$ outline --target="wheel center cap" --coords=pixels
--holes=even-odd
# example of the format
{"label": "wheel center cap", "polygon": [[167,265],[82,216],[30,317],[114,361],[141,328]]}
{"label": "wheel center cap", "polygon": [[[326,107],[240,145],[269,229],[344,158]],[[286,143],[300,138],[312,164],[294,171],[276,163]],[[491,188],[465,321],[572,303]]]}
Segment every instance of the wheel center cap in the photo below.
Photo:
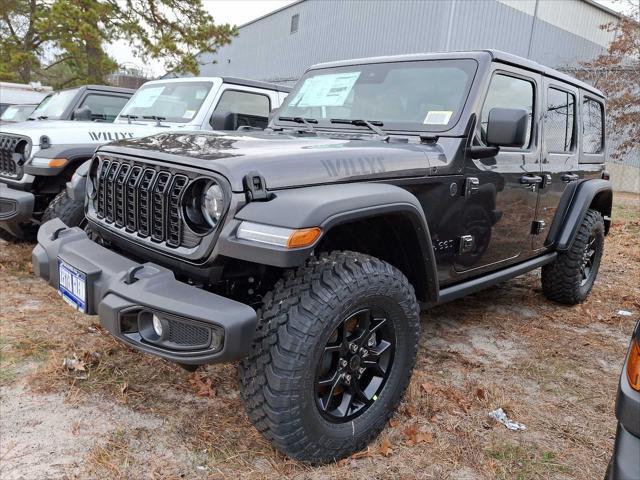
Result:
{"label": "wheel center cap", "polygon": [[349,368],[353,371],[355,371],[359,369],[361,364],[361,359],[359,355],[355,355],[350,358],[349,363]]}

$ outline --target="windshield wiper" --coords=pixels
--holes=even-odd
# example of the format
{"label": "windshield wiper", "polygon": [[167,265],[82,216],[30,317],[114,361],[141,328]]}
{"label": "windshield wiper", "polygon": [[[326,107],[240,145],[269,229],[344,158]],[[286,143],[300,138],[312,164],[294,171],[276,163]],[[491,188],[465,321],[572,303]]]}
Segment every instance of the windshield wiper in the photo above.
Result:
{"label": "windshield wiper", "polygon": [[42,115],[43,116],[38,116],[37,119],[40,120],[45,120],[49,118],[48,116]]}
{"label": "windshield wiper", "polygon": [[378,127],[385,125],[380,121],[369,121],[362,119],[330,119],[330,123],[337,124],[348,124],[358,126],[363,126],[367,127],[372,131],[381,137],[383,141],[388,141],[389,137],[383,130]]}
{"label": "windshield wiper", "polygon": [[131,124],[131,119],[138,119],[138,117],[137,115],[123,114],[119,116],[122,117],[127,118],[128,122],[128,124]]}
{"label": "windshield wiper", "polygon": [[148,116],[144,116],[141,118],[146,119],[151,119],[156,121],[156,126],[162,126],[161,121],[166,120],[166,117],[158,116],[154,115],[150,115]]}
{"label": "windshield wiper", "polygon": [[308,132],[317,134],[312,124],[317,124],[318,120],[312,118],[296,117],[290,117],[282,116],[277,119],[281,121],[289,121],[304,124],[307,128]]}

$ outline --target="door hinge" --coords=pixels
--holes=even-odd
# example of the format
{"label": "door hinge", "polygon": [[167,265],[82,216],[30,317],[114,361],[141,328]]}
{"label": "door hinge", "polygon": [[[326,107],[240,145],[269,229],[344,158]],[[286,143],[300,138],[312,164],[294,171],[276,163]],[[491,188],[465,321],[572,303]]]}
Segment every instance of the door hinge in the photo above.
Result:
{"label": "door hinge", "polygon": [[536,220],[532,222],[531,233],[535,235],[537,235],[541,233],[545,230],[546,226],[546,222],[543,220]]}
{"label": "door hinge", "polygon": [[243,179],[243,183],[245,190],[248,203],[252,201],[268,200],[268,194],[264,177],[255,171],[247,173]]}
{"label": "door hinge", "polygon": [[540,188],[548,188],[552,183],[552,178],[551,174],[546,173],[548,174],[543,174],[543,180]]}
{"label": "door hinge", "polygon": [[476,177],[469,177],[465,179],[464,188],[464,196],[468,196],[472,195],[478,191],[479,189],[479,179]]}
{"label": "door hinge", "polygon": [[474,239],[472,235],[464,235],[459,238],[458,251],[459,254],[463,254],[472,252],[474,248],[475,244]]}

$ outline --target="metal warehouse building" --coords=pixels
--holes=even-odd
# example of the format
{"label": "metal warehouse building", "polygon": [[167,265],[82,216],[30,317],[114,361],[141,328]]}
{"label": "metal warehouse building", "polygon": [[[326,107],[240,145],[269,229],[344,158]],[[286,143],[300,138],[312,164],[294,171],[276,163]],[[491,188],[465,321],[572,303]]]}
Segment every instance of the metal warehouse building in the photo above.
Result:
{"label": "metal warehouse building", "polygon": [[301,0],[239,27],[239,36],[229,45],[221,48],[215,55],[201,55],[201,75],[230,75],[283,83],[294,83],[311,64],[350,58],[424,52],[495,48],[528,58],[555,68],[570,67],[604,52],[614,34],[601,30],[600,25],[617,20],[618,14],[590,0]]}

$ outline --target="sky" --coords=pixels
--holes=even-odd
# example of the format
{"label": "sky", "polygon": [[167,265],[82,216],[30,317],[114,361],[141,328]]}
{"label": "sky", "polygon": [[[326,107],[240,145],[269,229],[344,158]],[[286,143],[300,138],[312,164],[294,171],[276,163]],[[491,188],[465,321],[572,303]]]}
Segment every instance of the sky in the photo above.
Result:
{"label": "sky", "polygon": [[[295,2],[297,0],[203,0],[204,6],[214,18],[216,23],[225,23],[241,25],[261,16]],[[116,42],[106,47],[106,51],[120,64],[130,62],[140,67],[144,65],[150,75],[155,76],[163,75],[165,71],[161,62],[150,62],[145,64],[139,59],[133,56],[126,42]],[[624,8],[618,0],[595,0],[599,3],[613,10],[620,11]]]}
{"label": "sky", "polygon": [[[216,24],[221,24],[228,23],[234,25],[241,25],[261,16],[285,6],[297,0],[203,0],[203,4],[213,17]],[[144,66],[152,76],[158,76],[164,74],[165,70],[161,62],[152,62],[144,63],[133,55],[130,48],[126,42],[116,42],[104,48],[110,56],[111,56],[120,64],[127,62],[131,62],[139,67]]]}

